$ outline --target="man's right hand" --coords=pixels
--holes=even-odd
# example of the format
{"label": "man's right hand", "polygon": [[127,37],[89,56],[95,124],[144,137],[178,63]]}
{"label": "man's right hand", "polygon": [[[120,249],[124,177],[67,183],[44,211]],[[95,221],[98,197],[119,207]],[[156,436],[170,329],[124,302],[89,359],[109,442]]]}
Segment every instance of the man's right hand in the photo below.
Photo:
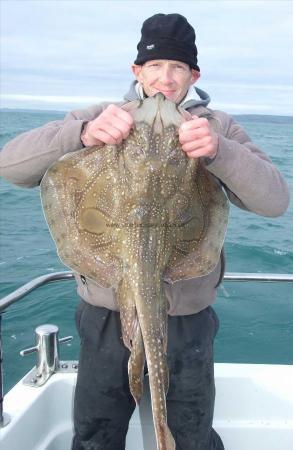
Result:
{"label": "man's right hand", "polygon": [[95,119],[86,124],[81,135],[81,140],[85,147],[105,144],[118,145],[122,142],[122,140],[127,138],[134,123],[132,116],[127,112],[112,103]]}

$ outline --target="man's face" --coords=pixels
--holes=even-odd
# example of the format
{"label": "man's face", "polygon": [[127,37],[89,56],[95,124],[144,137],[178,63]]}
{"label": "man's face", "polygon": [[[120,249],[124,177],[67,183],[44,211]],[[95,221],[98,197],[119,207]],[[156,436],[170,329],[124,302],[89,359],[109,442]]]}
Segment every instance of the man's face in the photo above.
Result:
{"label": "man's face", "polygon": [[136,78],[141,84],[147,96],[153,96],[159,92],[163,93],[167,98],[179,104],[186,94],[190,86],[196,82],[200,75],[198,71],[192,69],[186,64],[180,61],[166,60],[150,60],[141,66],[135,65],[131,67]]}

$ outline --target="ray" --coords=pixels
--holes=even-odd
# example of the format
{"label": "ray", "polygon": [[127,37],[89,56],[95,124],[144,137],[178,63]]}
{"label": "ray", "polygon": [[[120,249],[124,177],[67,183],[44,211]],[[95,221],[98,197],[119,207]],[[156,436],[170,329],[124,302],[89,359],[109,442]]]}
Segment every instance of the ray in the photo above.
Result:
{"label": "ray", "polygon": [[228,202],[220,186],[205,168],[199,159],[189,159],[181,149],[178,137],[178,127],[190,116],[161,94],[155,96],[125,107],[133,116],[135,125],[128,138],[117,146],[91,147],[66,155],[48,170],[41,183],[41,195],[44,213],[59,255],[64,264],[103,287],[113,287],[116,291],[119,306],[124,344],[130,349],[129,370],[130,389],[137,403],[141,399],[144,368],[146,360],[149,376],[153,416],[158,450],[175,450],[175,443],[167,424],[166,396],[168,391],[167,336],[168,305],[163,288],[163,278],[171,282],[206,275],[215,267],[220,257],[228,220]]}

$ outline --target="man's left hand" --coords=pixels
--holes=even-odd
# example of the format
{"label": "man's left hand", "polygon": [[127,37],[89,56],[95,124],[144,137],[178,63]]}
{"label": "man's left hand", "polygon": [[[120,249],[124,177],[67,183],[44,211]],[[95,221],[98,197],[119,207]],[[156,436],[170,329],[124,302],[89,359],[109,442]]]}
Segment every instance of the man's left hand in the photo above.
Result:
{"label": "man's left hand", "polygon": [[185,122],[180,126],[179,131],[179,140],[182,145],[182,150],[186,153],[188,157],[193,158],[206,157],[211,159],[215,157],[217,153],[218,149],[218,135],[212,130],[208,121],[206,118],[200,118],[194,115],[191,120]]}

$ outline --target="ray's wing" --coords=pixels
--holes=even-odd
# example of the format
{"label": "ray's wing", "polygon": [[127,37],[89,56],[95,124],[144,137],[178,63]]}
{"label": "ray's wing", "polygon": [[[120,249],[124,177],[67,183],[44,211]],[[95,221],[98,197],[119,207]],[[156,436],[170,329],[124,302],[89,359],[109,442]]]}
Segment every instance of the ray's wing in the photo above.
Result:
{"label": "ray's wing", "polygon": [[115,159],[115,148],[110,147],[91,147],[66,155],[50,167],[43,178],[41,185],[41,196],[44,214],[49,228],[56,245],[59,257],[66,266],[92,279],[104,287],[117,286],[121,276],[121,264],[115,247],[117,240],[117,231],[110,225],[113,220],[111,216],[115,210],[113,203],[114,194],[111,179],[116,175],[112,173],[116,164],[111,164]]}
{"label": "ray's wing", "polygon": [[218,263],[226,232],[228,222],[229,204],[226,196],[218,183],[202,165],[199,165],[195,181],[194,189],[189,207],[182,218],[182,224],[178,229],[178,236],[168,266],[165,271],[164,278],[172,282],[180,280],[194,278],[206,275],[212,271]]}

